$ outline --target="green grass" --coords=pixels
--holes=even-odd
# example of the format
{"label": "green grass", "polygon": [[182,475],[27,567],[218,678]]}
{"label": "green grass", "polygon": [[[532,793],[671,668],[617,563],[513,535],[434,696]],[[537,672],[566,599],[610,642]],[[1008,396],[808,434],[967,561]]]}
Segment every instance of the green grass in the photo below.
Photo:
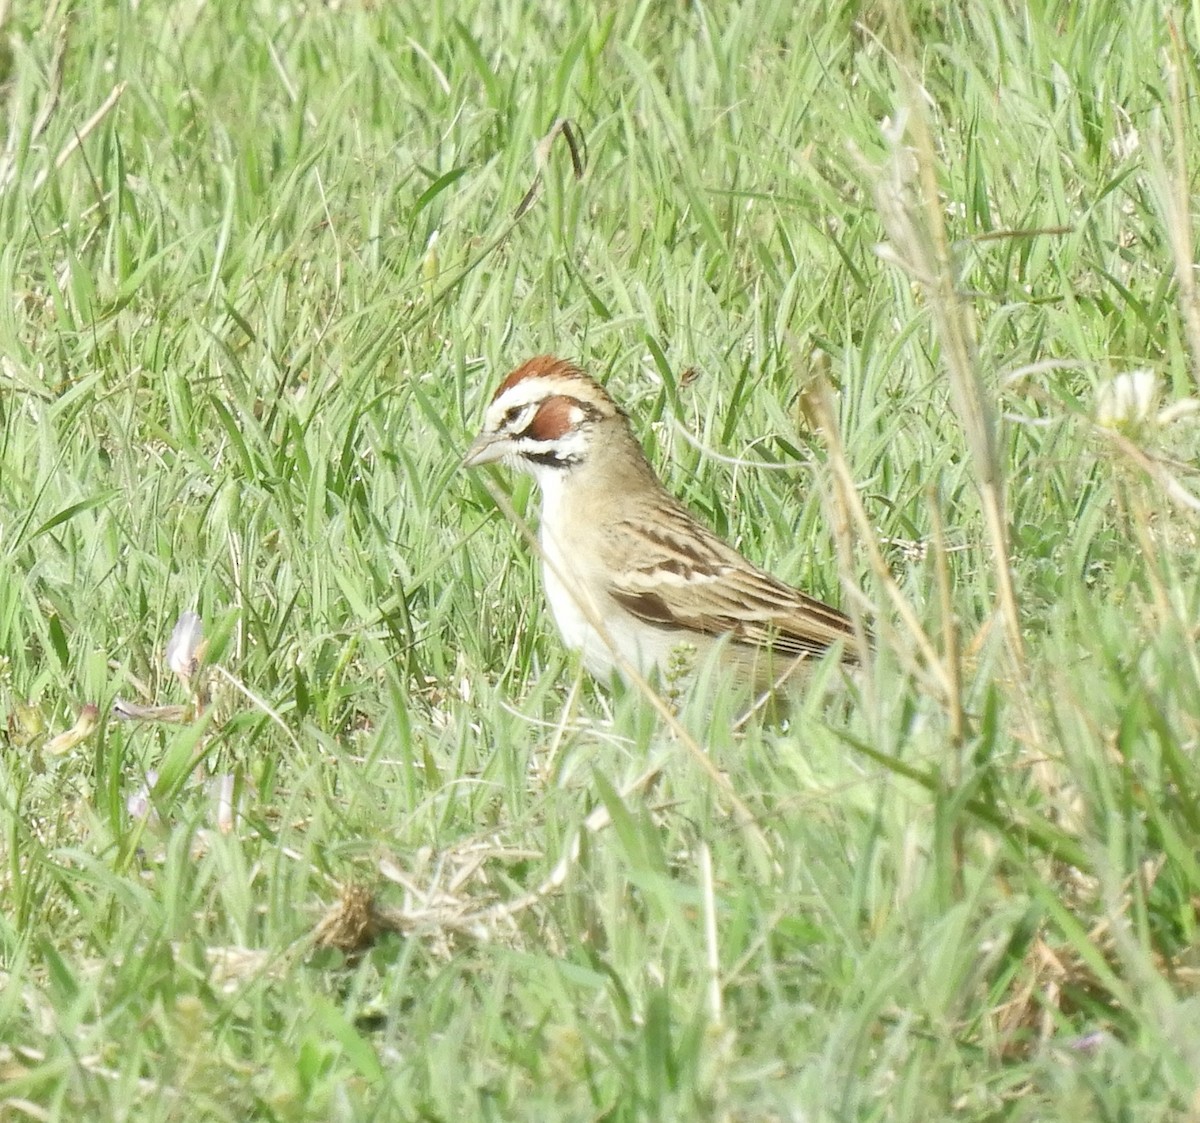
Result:
{"label": "green grass", "polygon": [[[1200,356],[1180,294],[1181,208],[1196,180],[1199,12],[1144,4],[916,5],[904,34],[886,4],[530,5],[15,3],[5,12],[0,58],[0,851],[0,1118],[46,1120],[682,1119],[915,1120],[1181,1119],[1200,1111],[1196,962],[1200,811],[1196,417],[1098,427],[1098,388],[1135,368],[1155,371],[1162,408],[1196,393]],[[457,470],[494,381],[524,357],[547,350],[584,361],[626,406],[668,485],[756,561],[839,604],[861,587],[879,652],[848,692],[808,698],[788,727],[731,731],[733,699],[683,705],[679,722],[724,774],[719,784],[636,692],[613,697],[582,681],[543,610],[535,560],[478,475]],[[877,245],[911,260],[880,208],[879,188],[898,166],[933,175],[950,257],[939,277],[900,269]],[[177,617],[192,608],[205,619],[214,705],[189,726],[107,718],[117,697],[149,706],[189,700],[162,657]],[[1007,618],[979,485],[984,471],[950,379],[993,410],[1013,593]],[[811,424],[815,349],[825,354],[844,459],[869,522],[837,550],[839,446]],[[393,926],[358,956],[312,946],[320,919],[354,888]],[[563,136],[545,148],[539,198],[513,219],[538,170],[536,146],[566,116],[587,150],[578,181]],[[46,751],[88,703],[106,717],[64,754]],[[233,777],[238,817],[222,832],[215,786]],[[954,366],[948,323],[975,339],[969,370]],[[504,479],[518,512],[537,514],[528,482]],[[915,187],[905,214],[937,233]],[[930,645],[923,659],[899,601]]]}

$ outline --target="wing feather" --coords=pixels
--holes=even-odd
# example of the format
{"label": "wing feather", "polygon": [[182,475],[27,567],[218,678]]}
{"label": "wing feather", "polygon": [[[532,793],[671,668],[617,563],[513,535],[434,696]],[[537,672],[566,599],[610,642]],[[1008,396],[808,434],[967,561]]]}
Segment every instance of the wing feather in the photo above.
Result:
{"label": "wing feather", "polygon": [[609,594],[629,612],[651,626],[712,636],[728,636],[734,643],[767,648],[785,656],[819,655],[835,642],[854,636],[853,624],[843,613],[783,583],[752,564],[693,519],[680,507],[653,521],[629,519],[622,523],[618,532],[642,539],[636,554],[646,561],[638,568],[610,580]]}

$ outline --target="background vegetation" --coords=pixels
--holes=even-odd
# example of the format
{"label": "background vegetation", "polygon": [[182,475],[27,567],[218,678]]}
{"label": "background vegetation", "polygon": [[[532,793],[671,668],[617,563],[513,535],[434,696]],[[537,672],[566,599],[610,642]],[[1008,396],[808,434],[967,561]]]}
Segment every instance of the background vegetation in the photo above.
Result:
{"label": "background vegetation", "polygon": [[[0,1117],[42,1120],[688,1119],[1176,1119],[1200,1114],[1196,941],[1199,696],[1195,394],[1200,338],[1193,270],[1198,10],[1148,2],[891,4],[267,3],[0,1],[0,803]],[[612,698],[583,680],[552,634],[530,552],[479,475],[456,468],[495,380],[524,357],[548,350],[581,360],[625,403],[670,486],[756,561],[867,618],[879,651],[848,690],[812,693],[786,729],[735,720],[730,700],[683,705],[675,730],[634,692]],[[207,667],[180,677],[163,660],[177,618],[192,609],[205,621]],[[166,722],[116,720],[111,707],[190,705],[208,690],[213,704]],[[494,475],[521,514],[536,514],[528,483]],[[586,164],[578,179],[558,119],[569,118]]]}

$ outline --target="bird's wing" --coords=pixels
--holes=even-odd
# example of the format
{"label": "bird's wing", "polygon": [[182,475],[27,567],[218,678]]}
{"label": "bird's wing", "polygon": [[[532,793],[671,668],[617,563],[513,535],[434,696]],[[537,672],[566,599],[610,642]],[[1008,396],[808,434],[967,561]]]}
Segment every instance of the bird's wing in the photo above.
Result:
{"label": "bird's wing", "polygon": [[625,609],[643,621],[657,627],[714,636],[729,636],[733,642],[769,649],[790,657],[820,654],[837,641],[855,635],[851,621],[839,611],[796,590],[753,565],[681,510],[651,524],[644,520],[622,522],[618,532],[639,537],[638,549],[626,552],[640,558],[637,567],[615,570],[607,592]]}

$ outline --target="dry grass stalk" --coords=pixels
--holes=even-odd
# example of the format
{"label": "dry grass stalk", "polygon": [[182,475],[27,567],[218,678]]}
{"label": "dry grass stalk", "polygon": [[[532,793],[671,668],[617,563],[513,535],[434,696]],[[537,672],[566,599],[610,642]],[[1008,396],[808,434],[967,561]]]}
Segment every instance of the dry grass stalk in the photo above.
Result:
{"label": "dry grass stalk", "polygon": [[[853,547],[865,551],[873,578],[885,593],[906,633],[905,641],[895,645],[900,658],[910,663],[910,669],[920,678],[932,677],[935,693],[948,702],[955,688],[955,682],[921,623],[915,610],[893,578],[877,541],[874,529],[863,506],[843,445],[828,379],[822,367],[823,359],[819,354],[810,365],[802,387],[806,410],[825,447],[833,486],[830,508],[843,574],[850,573]],[[865,631],[860,624],[861,604],[852,595],[849,607],[865,646]]]}
{"label": "dry grass stalk", "polygon": [[894,3],[888,7],[893,39],[898,45],[898,67],[904,83],[904,110],[900,122],[892,129],[892,157],[881,167],[866,169],[872,181],[877,207],[889,240],[887,256],[903,268],[923,289],[947,370],[951,405],[962,427],[974,473],[994,563],[998,609],[1004,621],[1008,645],[1018,678],[1023,673],[1024,649],[1010,565],[1003,471],[998,450],[997,421],[989,391],[981,378],[974,315],[960,294],[937,177],[937,152],[925,112],[927,95],[914,75],[911,60],[916,57],[911,32],[903,11]]}
{"label": "dry grass stalk", "polygon": [[1169,168],[1162,149],[1161,135],[1158,129],[1152,129],[1148,138],[1150,185],[1159,205],[1171,252],[1185,337],[1190,355],[1193,381],[1200,387],[1200,296],[1197,292],[1187,154],[1194,140],[1184,116],[1191,99],[1185,75],[1194,64],[1190,49],[1181,35],[1172,14],[1168,11],[1166,17],[1172,48],[1166,55],[1165,78],[1170,101],[1169,114],[1173,162]]}

